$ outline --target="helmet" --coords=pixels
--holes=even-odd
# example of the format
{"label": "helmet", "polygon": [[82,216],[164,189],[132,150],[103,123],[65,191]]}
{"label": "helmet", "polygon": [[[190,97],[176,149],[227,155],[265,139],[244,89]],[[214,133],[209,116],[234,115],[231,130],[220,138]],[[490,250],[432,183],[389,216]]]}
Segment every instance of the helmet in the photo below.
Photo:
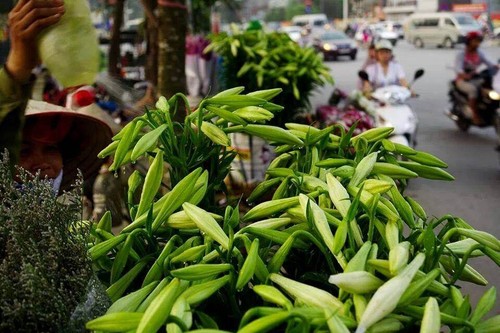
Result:
{"label": "helmet", "polygon": [[385,39],[383,39],[379,41],[375,44],[375,50],[381,50],[383,49],[391,51],[393,50],[393,46],[391,42]]}
{"label": "helmet", "polygon": [[465,41],[466,45],[467,44],[471,43],[469,42],[475,39],[482,41],[483,39],[483,38],[482,34],[478,31],[471,31],[467,33]]}

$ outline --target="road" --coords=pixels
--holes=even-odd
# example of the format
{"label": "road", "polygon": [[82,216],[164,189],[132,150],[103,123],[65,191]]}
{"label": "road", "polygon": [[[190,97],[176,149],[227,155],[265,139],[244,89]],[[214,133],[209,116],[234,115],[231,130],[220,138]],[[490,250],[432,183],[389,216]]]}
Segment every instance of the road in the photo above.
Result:
{"label": "road", "polygon": [[[414,90],[419,93],[420,97],[409,102],[419,117],[419,127],[417,137],[417,149],[432,153],[449,164],[448,171],[457,179],[452,182],[425,180],[413,180],[405,193],[420,202],[429,216],[439,217],[448,214],[463,218],[476,228],[500,237],[500,161],[499,154],[493,150],[496,145],[496,135],[493,128],[471,128],[468,133],[461,133],[450,119],[443,114],[448,105],[447,95],[448,83],[454,76],[453,71],[447,68],[453,64],[457,50],[431,48],[417,49],[401,40],[394,50],[395,58],[403,65],[408,77],[412,77],[416,69],[421,68],[425,69],[425,75],[415,83]],[[366,51],[360,50],[357,61],[343,60],[327,63],[336,82],[336,86],[346,91],[350,91],[356,87],[356,74],[366,57]],[[473,267],[483,274],[492,286],[500,287],[500,269],[490,260],[479,258],[471,260]],[[328,86],[317,89],[311,99],[313,107],[326,103],[334,87]],[[470,293],[472,302],[476,303],[478,299],[486,289],[467,283],[462,283],[465,293]],[[486,46],[484,50],[491,60],[500,59],[500,47]]]}

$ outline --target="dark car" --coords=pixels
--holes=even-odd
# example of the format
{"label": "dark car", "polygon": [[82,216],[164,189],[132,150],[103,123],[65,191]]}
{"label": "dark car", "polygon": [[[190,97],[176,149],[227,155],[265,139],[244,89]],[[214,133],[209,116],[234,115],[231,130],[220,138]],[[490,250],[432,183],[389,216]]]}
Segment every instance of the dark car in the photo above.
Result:
{"label": "dark car", "polygon": [[345,33],[338,31],[328,31],[316,37],[313,42],[313,46],[316,50],[324,55],[324,59],[326,60],[330,59],[335,60],[340,56],[347,56],[354,60],[356,59],[357,51],[357,46],[355,41],[347,36]]}

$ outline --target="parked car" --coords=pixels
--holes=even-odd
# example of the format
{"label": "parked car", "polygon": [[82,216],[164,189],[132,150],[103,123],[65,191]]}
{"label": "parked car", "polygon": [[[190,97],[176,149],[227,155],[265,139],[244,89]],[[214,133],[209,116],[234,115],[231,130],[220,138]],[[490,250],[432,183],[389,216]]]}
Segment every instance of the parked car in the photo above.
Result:
{"label": "parked car", "polygon": [[338,31],[329,31],[315,37],[313,41],[313,46],[317,51],[322,53],[325,60],[329,59],[336,60],[340,56],[349,56],[352,60],[356,60],[357,50],[357,45],[354,40],[348,37],[345,33]]}

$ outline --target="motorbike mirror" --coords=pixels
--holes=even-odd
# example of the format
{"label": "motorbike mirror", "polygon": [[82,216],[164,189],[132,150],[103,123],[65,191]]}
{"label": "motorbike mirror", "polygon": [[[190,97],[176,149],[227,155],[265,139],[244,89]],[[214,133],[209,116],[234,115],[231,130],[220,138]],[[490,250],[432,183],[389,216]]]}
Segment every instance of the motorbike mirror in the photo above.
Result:
{"label": "motorbike mirror", "polygon": [[369,77],[366,71],[362,70],[358,72],[358,76],[361,80],[365,81],[369,81]]}
{"label": "motorbike mirror", "polygon": [[414,80],[416,80],[421,77],[423,76],[425,71],[423,69],[419,69],[415,72],[414,76]]}

